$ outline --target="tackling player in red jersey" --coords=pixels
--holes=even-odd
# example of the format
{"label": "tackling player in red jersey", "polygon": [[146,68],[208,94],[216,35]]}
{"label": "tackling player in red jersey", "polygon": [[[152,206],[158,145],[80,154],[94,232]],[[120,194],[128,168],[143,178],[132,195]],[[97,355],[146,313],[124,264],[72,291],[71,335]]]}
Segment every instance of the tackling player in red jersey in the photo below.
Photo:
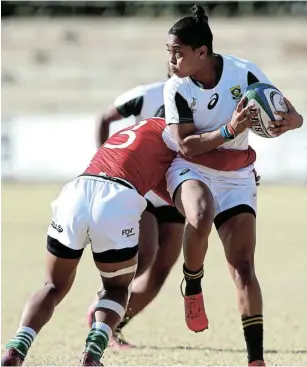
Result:
{"label": "tackling player in red jersey", "polygon": [[[147,191],[159,187],[176,153],[168,149],[161,138],[165,127],[165,119],[151,118],[115,134],[100,148],[83,174],[65,185],[57,199],[52,203],[53,215],[47,234],[47,254],[46,279],[43,287],[30,297],[24,309],[19,327],[15,336],[7,343],[7,350],[2,360],[2,366],[21,366],[36,335],[51,318],[56,307],[65,297],[73,284],[77,267],[85,247],[90,242],[95,264],[101,275],[104,291],[100,293],[95,312],[95,319],[87,338],[82,362],[83,366],[101,366],[100,360],[114,330],[125,314],[131,291],[131,283],[134,277],[137,265],[139,223],[140,217],[146,206],[146,201],[143,196]],[[242,168],[256,160],[251,148],[245,151],[212,151],[197,157],[203,165],[223,168],[223,162],[231,160],[234,165],[232,169]],[[165,192],[162,184],[161,196]]]}

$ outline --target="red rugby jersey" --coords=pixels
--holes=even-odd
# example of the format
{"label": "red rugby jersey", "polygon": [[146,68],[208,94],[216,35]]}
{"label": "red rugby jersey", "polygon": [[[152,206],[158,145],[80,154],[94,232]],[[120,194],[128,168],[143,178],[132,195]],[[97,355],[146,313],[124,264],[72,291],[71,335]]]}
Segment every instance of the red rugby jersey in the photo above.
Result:
{"label": "red rugby jersey", "polygon": [[[107,140],[98,150],[84,173],[95,174],[105,173],[109,176],[121,178],[131,183],[138,191],[141,195],[145,195],[149,191],[156,188],[155,192],[159,194],[159,187],[162,188],[166,172],[177,153],[167,148],[162,138],[162,134],[166,126],[163,118],[151,118],[140,122],[133,126],[128,127],[116,133]],[[233,150],[215,150],[187,159],[192,162],[204,165],[211,168],[223,171],[234,170],[248,166],[255,161],[256,155],[252,148],[245,151]],[[165,186],[160,194],[165,200]]]}
{"label": "red rugby jersey", "polygon": [[176,155],[176,153],[167,148],[162,138],[162,134],[165,128],[165,120],[160,118],[150,118],[120,131],[116,133],[108,139],[106,143],[101,146],[93,158],[85,173],[96,174],[104,172],[109,176],[121,178],[131,183],[138,191],[141,195],[145,195],[149,191],[159,184],[164,177],[172,161]]}

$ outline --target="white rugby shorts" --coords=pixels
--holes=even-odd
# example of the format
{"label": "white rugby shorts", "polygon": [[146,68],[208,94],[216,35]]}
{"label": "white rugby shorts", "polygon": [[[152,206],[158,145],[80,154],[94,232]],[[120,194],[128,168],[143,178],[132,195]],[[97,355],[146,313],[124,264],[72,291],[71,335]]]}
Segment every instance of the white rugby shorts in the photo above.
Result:
{"label": "white rugby shorts", "polygon": [[194,179],[205,183],[211,191],[213,197],[215,210],[215,217],[219,214],[227,210],[242,204],[250,206],[257,213],[257,188],[255,178],[253,171],[254,166],[253,165],[238,171],[232,171],[228,172],[215,170],[196,164],[187,161],[177,156],[174,160],[166,175],[168,190],[172,199],[177,188],[186,180]]}
{"label": "white rugby shorts", "polygon": [[103,178],[98,176],[80,176],[65,185],[57,199],[51,203],[52,209],[52,220],[48,229],[48,235],[67,247],[74,250],[81,250],[90,242],[93,253],[101,253],[110,250],[117,250],[134,247],[138,244],[139,232],[139,222],[141,215],[145,209],[147,204],[145,199],[135,190],[118,183]]}

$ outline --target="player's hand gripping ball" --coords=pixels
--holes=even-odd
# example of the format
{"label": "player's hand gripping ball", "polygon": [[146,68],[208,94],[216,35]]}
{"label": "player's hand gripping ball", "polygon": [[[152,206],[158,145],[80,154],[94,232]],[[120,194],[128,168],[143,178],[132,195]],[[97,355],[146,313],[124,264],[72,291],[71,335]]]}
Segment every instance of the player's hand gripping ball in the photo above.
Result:
{"label": "player's hand gripping ball", "polygon": [[278,136],[274,130],[282,124],[282,123],[277,122],[283,120],[282,114],[286,114],[290,111],[282,93],[274,86],[264,83],[254,83],[248,87],[244,96],[244,106],[254,105],[258,113],[253,118],[253,124],[250,128],[254,133],[262,137],[271,138]]}

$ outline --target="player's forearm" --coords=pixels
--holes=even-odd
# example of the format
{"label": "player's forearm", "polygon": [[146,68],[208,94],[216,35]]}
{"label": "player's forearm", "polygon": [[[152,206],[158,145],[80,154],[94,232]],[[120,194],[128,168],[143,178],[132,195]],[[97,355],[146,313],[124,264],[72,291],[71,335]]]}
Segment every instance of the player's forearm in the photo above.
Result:
{"label": "player's forearm", "polygon": [[181,153],[187,157],[193,157],[210,151],[217,148],[224,143],[224,139],[221,134],[220,129],[212,132],[208,132],[200,134],[196,134],[188,136],[179,144]]}
{"label": "player's forearm", "polygon": [[100,121],[99,124],[97,132],[97,148],[98,148],[103,144],[105,143],[109,136],[109,131],[110,123],[113,121],[103,116]]}
{"label": "player's forearm", "polygon": [[119,120],[123,118],[116,107],[112,106],[104,113],[99,123],[96,135],[97,145],[98,149],[102,144],[104,144],[109,137],[109,132],[110,124],[115,121]]}

